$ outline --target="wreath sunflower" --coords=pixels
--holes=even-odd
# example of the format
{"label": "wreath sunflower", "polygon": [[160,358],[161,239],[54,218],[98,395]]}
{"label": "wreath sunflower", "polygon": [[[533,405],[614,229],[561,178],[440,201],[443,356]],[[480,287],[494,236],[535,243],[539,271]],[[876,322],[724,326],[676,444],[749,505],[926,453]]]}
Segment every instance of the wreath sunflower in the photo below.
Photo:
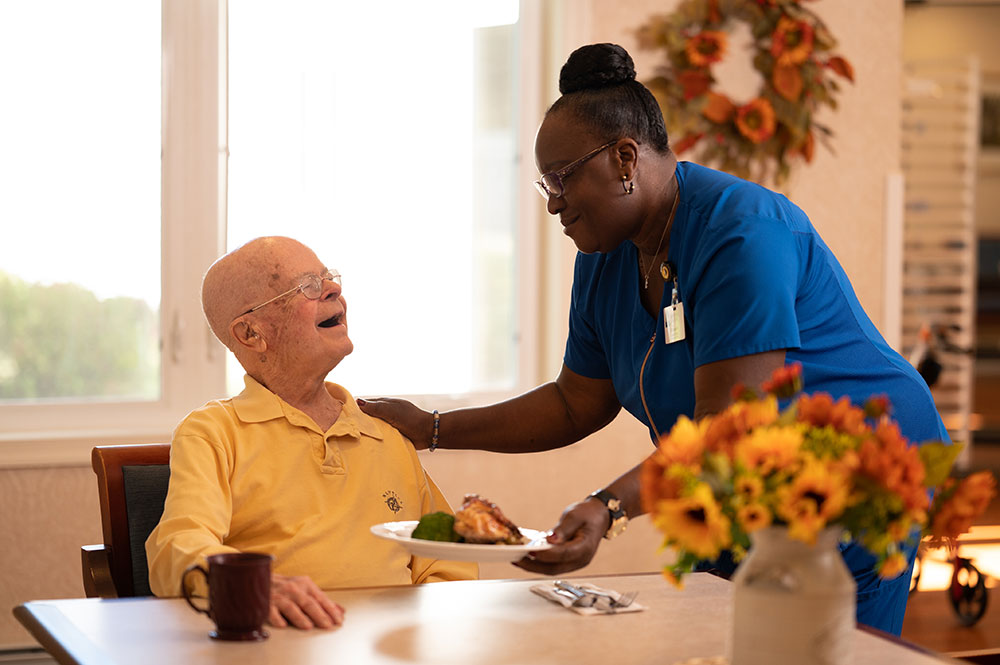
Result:
{"label": "wreath sunflower", "polygon": [[[671,15],[654,17],[637,31],[641,49],[665,50],[667,61],[646,84],[660,103],[670,135],[680,137],[672,147],[678,155],[697,148],[695,158],[742,177],[764,181],[771,179],[778,185],[786,180],[795,161],[811,162],[817,137],[828,146],[831,129],[814,121],[814,112],[824,104],[836,109],[839,86],[834,74],[853,82],[853,68],[847,60],[832,53],[837,41],[816,14],[802,6],[802,0],[684,0]],[[722,60],[728,48],[727,30],[739,20],[747,23],[752,35],[753,67],[760,73],[764,82],[756,97],[748,101],[733,100],[713,87],[712,66]]]}

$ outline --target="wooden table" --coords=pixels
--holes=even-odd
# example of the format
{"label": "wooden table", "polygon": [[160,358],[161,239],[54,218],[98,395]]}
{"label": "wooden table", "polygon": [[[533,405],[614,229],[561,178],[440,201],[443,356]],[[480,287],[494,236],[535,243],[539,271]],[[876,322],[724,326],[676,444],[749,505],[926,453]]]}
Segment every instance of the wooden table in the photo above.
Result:
{"label": "wooden table", "polygon": [[[209,639],[210,619],[189,609],[182,599],[75,599],[31,601],[14,609],[14,614],[58,662],[69,665],[231,663],[235,665],[333,663],[376,665],[410,663],[442,665],[641,664],[669,665],[695,658],[725,655],[731,583],[704,573],[688,576],[683,592],[673,588],[657,574],[573,578],[622,591],[640,590],[637,601],[646,606],[645,611],[612,615],[580,616],[529,591],[530,585],[551,580],[492,580],[331,591],[330,595],[347,609],[346,623],[331,631],[269,628],[270,639],[257,643],[221,642]],[[861,665],[929,665],[952,661],[861,630],[855,632],[855,661]]]}

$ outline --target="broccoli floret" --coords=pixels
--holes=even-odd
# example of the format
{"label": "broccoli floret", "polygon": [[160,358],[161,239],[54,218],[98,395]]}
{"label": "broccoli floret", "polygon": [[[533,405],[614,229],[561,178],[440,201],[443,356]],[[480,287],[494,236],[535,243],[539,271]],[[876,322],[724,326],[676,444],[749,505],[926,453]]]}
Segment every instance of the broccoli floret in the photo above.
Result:
{"label": "broccoli floret", "polygon": [[412,538],[436,541],[453,542],[459,542],[463,540],[454,530],[454,516],[445,512],[435,512],[423,516],[411,534]]}

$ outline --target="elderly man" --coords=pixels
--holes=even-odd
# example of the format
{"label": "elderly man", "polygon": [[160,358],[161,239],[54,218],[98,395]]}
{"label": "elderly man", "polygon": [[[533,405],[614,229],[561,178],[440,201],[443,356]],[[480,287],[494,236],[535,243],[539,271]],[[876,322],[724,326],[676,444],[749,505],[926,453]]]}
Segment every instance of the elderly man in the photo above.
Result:
{"label": "elderly man", "polygon": [[[161,521],[146,542],[151,588],[156,595],[179,595],[183,570],[217,552],[260,551],[274,556],[270,623],[276,626],[331,627],[343,621],[343,609],[326,596],[324,589],[476,578],[476,565],[411,557],[401,546],[370,535],[369,526],[385,521],[415,519],[428,512],[451,510],[441,492],[424,472],[410,442],[387,423],[363,414],[348,391],[324,378],[353,348],[348,332],[340,274],[325,267],[309,248],[290,238],[270,237],[255,239],[216,261],[204,276],[202,298],[204,313],[214,333],[234,354],[246,372],[244,391],[234,398],[212,402],[192,412],[176,429],[171,450],[169,489]],[[188,582],[204,585],[201,576],[190,576]]]}

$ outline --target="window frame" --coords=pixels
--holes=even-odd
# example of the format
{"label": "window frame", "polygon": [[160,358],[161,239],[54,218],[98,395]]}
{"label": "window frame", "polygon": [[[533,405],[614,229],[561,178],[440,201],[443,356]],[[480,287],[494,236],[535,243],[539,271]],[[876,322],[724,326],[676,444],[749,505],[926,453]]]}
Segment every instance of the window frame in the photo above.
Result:
{"label": "window frame", "polygon": [[0,406],[3,427],[0,433],[0,467],[86,463],[93,445],[168,440],[174,427],[192,407],[221,394],[224,387],[224,348],[213,338],[201,312],[199,298],[201,274],[224,249],[226,171],[225,110],[225,2],[186,3],[164,0],[162,5],[161,224],[161,398],[155,401],[91,401],[55,400],[40,404],[13,404]]}
{"label": "window frame", "polygon": [[[202,315],[199,298],[202,274],[226,248],[227,138],[227,0],[206,0],[196,3],[162,0],[162,6],[161,347],[161,399],[157,401],[76,402],[69,400],[47,403],[0,406],[0,468],[88,464],[92,446],[121,443],[169,441],[174,427],[192,408],[225,394],[225,349],[213,336]],[[558,25],[558,17],[546,1],[522,0],[520,17],[519,164],[517,244],[518,276],[517,310],[519,335],[517,383],[511,391],[449,395],[403,395],[421,406],[443,410],[509,398],[555,376],[561,362],[574,251],[558,231],[558,225],[545,223],[549,215],[530,183],[537,177],[533,159],[534,134],[544,110],[544,99],[557,96],[545,84],[559,68],[542,48],[546,25]]]}

